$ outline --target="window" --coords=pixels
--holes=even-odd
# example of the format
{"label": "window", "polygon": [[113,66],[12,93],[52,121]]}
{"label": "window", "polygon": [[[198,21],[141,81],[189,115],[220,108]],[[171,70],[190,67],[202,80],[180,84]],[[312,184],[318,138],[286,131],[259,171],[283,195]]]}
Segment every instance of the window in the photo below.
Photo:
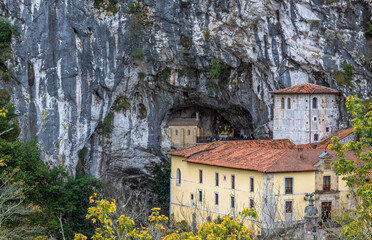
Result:
{"label": "window", "polygon": [[217,171],[215,174],[215,186],[219,186],[219,174]]}
{"label": "window", "polygon": [[326,127],[326,132],[329,132],[330,130],[330,128],[328,127]]}
{"label": "window", "polygon": [[219,194],[217,193],[215,193],[215,205],[219,205]]}
{"label": "window", "polygon": [[252,177],[250,177],[250,192],[254,192],[254,178]]}
{"label": "window", "polygon": [[323,176],[323,191],[330,191],[331,183],[331,181],[330,176]]}
{"label": "window", "polygon": [[284,109],[285,107],[285,100],[283,96],[281,99],[281,109]]}
{"label": "window", "polygon": [[199,191],[198,190],[199,200],[200,205],[203,201],[203,195],[202,190],[200,190]]}
{"label": "window", "polygon": [[231,189],[235,189],[235,176],[233,175],[231,175]]}
{"label": "window", "polygon": [[181,185],[181,172],[179,168],[177,168],[176,175],[176,185],[179,186]]}
{"label": "window", "polygon": [[254,201],[251,197],[249,200],[249,204],[250,208],[254,208]]}
{"label": "window", "polygon": [[285,212],[288,213],[292,213],[293,211],[293,201],[285,201]]}
{"label": "window", "polygon": [[231,208],[235,208],[235,197],[233,196],[231,196]]}
{"label": "window", "polygon": [[189,131],[191,130],[188,130],[188,134],[189,136],[191,132]]}
{"label": "window", "polygon": [[317,109],[318,107],[318,100],[315,96],[312,101],[312,107],[313,109]]}
{"label": "window", "polygon": [[319,141],[319,135],[318,134],[314,134],[314,141]]}
{"label": "window", "polygon": [[287,101],[287,109],[291,109],[291,98],[288,98]]}
{"label": "window", "polygon": [[318,120],[316,116],[315,118],[314,116],[313,121],[317,121]]}
{"label": "window", "polygon": [[293,178],[291,177],[289,178],[285,178],[285,194],[293,194]]}
{"label": "window", "polygon": [[223,180],[226,181],[226,175],[223,175]]}
{"label": "window", "polygon": [[175,135],[178,135],[178,130],[176,128],[175,132]]}
{"label": "window", "polygon": [[192,192],[190,195],[190,199],[191,207],[195,206],[194,205],[194,195]]}
{"label": "window", "polygon": [[199,183],[203,183],[203,171],[201,170],[199,170]]}

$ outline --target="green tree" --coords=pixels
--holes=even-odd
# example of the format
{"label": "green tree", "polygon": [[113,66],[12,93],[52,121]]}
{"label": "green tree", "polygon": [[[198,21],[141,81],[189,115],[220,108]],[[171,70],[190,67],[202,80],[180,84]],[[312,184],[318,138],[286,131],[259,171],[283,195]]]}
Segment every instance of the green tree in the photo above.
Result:
{"label": "green tree", "polygon": [[[3,89],[0,93],[0,168],[0,212],[0,239],[19,239],[15,236],[15,226],[24,226],[17,229],[18,235],[27,233],[26,229],[35,229],[35,226],[42,226],[45,234],[61,239],[64,237],[71,240],[74,232],[81,232],[90,237],[93,233],[93,227],[85,217],[89,204],[88,197],[94,192],[101,189],[101,184],[99,180],[87,175],[79,175],[74,178],[70,176],[67,170],[63,167],[55,167],[50,169],[45,165],[40,157],[40,150],[36,138],[22,142],[18,140],[19,129],[14,106],[8,103],[11,97]],[[11,213],[12,218],[3,217],[6,221],[2,222],[1,212],[7,213]],[[1,232],[6,229],[11,229],[13,233],[13,237],[9,237],[9,233]],[[10,210],[5,212],[6,206],[13,206]],[[30,211],[32,206],[35,211]],[[31,228],[27,227],[29,224]]]}
{"label": "green tree", "polygon": [[[337,174],[344,176],[343,179],[347,181],[347,185],[350,189],[350,195],[356,200],[355,210],[351,210],[339,217],[342,224],[342,234],[348,239],[371,239],[372,235],[372,182],[371,178],[372,162],[372,105],[369,106],[366,114],[365,107],[360,99],[355,96],[348,96],[346,103],[347,111],[353,115],[354,131],[357,137],[357,141],[350,141],[346,144],[341,144],[338,138],[334,137],[331,145],[331,149],[337,152],[336,156],[339,160],[332,163]],[[345,155],[346,151],[352,152],[357,160],[348,159]]]}

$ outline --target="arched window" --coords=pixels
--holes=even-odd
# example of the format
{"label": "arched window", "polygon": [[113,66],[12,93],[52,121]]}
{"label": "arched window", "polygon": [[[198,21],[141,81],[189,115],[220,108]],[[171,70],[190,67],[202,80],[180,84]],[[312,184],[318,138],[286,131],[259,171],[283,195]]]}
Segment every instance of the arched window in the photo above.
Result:
{"label": "arched window", "polygon": [[188,135],[192,134],[191,133],[189,129],[188,131]]}
{"label": "arched window", "polygon": [[176,175],[176,185],[179,186],[181,185],[181,172],[179,168],[177,168]]}
{"label": "arched window", "polygon": [[288,98],[287,101],[287,109],[291,109],[291,98]]}
{"label": "arched window", "polygon": [[315,96],[312,101],[312,107],[313,109],[317,109],[318,107],[318,100]]}
{"label": "arched window", "polygon": [[175,135],[178,135],[178,130],[176,128],[175,132]]}
{"label": "arched window", "polygon": [[281,109],[284,109],[285,107],[285,100],[283,96],[281,99]]}

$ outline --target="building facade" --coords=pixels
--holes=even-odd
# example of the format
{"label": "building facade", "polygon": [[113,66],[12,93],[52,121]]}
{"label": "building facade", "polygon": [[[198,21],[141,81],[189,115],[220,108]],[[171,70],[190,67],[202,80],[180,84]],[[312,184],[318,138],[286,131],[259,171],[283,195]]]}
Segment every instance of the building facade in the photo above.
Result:
{"label": "building facade", "polygon": [[273,132],[273,139],[289,139],[296,144],[304,144],[318,142],[327,137],[338,130],[340,114],[339,106],[340,98],[340,91],[312,84],[303,84],[277,91],[270,92],[274,95],[274,109]]}
{"label": "building facade", "polygon": [[200,126],[200,124],[199,113],[197,112],[195,118],[176,118],[171,120],[168,124],[167,133],[168,131],[168,136],[173,146],[178,147],[183,147],[192,146],[196,144],[197,142],[197,137],[202,136],[203,136],[203,130]]}
{"label": "building facade", "polygon": [[237,217],[242,210],[247,207],[254,207],[259,215],[257,219],[246,219],[244,223],[258,234],[268,234],[276,230],[291,226],[304,220],[304,210],[308,203],[305,197],[305,193],[316,192],[315,200],[321,216],[325,220],[330,219],[335,212],[348,206],[347,190],[345,182],[333,172],[330,166],[330,162],[336,159],[329,153],[324,154],[324,150],[318,149],[298,149],[293,143],[288,145],[288,140],[251,140],[249,141],[235,141],[217,142],[182,150],[170,152],[172,161],[171,180],[171,212],[175,221],[184,220],[190,224],[198,225],[209,220],[214,220],[219,216],[227,216]]}

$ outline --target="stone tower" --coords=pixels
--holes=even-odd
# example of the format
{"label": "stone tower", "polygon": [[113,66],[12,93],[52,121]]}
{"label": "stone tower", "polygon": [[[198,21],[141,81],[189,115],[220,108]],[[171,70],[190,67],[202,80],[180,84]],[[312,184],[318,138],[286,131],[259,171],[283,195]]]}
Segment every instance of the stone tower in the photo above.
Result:
{"label": "stone tower", "polygon": [[271,92],[274,96],[274,110],[273,133],[273,139],[289,139],[296,144],[306,144],[320,141],[334,132],[338,130],[338,121],[340,116],[339,105],[340,91],[322,86],[307,83],[280,90]]}

